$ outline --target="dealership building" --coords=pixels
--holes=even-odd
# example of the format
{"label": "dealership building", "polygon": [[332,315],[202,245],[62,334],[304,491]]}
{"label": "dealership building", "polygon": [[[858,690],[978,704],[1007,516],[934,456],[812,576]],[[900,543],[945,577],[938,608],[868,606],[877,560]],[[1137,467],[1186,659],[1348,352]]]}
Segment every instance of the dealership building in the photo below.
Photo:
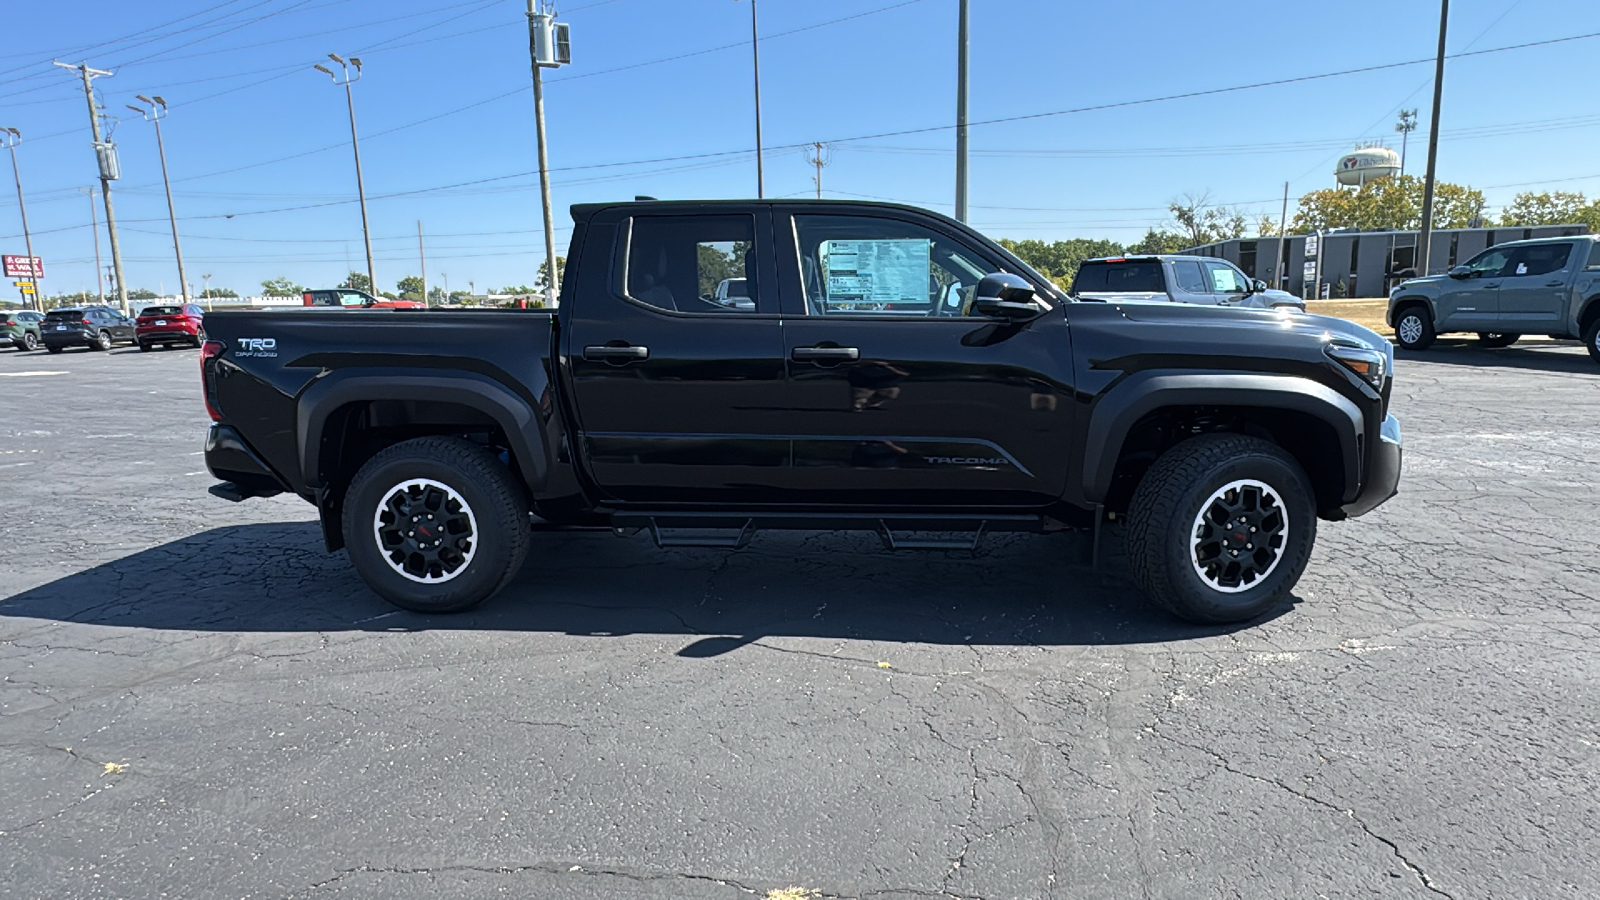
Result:
{"label": "dealership building", "polygon": [[[1258,278],[1302,297],[1383,297],[1400,280],[1420,274],[1441,274],[1495,244],[1526,239],[1590,234],[1587,224],[1549,226],[1447,229],[1433,231],[1426,273],[1416,263],[1418,232],[1347,229],[1281,238],[1234,239],[1202,245],[1182,252],[1225,259],[1240,267],[1249,277]],[[1280,243],[1286,248],[1280,260]]]}

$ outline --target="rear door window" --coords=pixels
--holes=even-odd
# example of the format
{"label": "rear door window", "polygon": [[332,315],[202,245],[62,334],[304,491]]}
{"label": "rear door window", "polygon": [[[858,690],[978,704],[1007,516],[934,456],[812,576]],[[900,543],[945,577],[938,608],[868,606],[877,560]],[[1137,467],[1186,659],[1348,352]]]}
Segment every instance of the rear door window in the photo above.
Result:
{"label": "rear door window", "polygon": [[666,215],[634,217],[624,232],[627,250],[622,292],[630,300],[667,311],[686,313],[748,313],[757,311],[758,285],[754,217],[747,215]]}
{"label": "rear door window", "polygon": [[1210,291],[1199,262],[1179,260],[1172,263],[1175,281],[1179,289],[1188,293],[1205,293]]}
{"label": "rear door window", "polygon": [[1564,269],[1571,254],[1572,243],[1534,245],[1521,247],[1512,255],[1509,267],[1505,274],[1510,277],[1546,275]]}

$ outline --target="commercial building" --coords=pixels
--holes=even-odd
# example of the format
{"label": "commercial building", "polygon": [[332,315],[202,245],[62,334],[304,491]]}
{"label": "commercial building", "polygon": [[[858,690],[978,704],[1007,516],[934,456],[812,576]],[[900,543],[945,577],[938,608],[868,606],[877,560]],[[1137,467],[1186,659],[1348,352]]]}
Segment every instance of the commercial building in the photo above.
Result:
{"label": "commercial building", "polygon": [[1418,232],[1346,229],[1311,235],[1292,235],[1283,240],[1287,265],[1279,257],[1280,238],[1235,239],[1207,244],[1182,252],[1225,259],[1240,267],[1245,273],[1303,297],[1383,297],[1398,281],[1421,274],[1440,274],[1493,245],[1516,240],[1589,234],[1591,229],[1585,224],[1546,226],[1450,229],[1434,230],[1426,272],[1415,261]]}

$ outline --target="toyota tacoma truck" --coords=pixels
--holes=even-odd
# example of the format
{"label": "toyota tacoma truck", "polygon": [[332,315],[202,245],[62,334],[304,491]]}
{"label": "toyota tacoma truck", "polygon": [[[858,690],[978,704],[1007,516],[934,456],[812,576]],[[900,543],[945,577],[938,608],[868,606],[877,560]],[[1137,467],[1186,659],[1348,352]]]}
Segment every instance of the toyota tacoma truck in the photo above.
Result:
{"label": "toyota tacoma truck", "polygon": [[[208,315],[201,378],[212,425],[204,448],[216,495],[233,501],[291,491],[317,507],[328,551],[342,549],[372,590],[405,609],[441,613],[475,606],[508,584],[545,529],[601,526],[625,535],[648,532],[660,546],[742,546],[762,528],[874,530],[888,548],[976,548],[988,532],[1092,530],[1123,517],[1132,579],[1154,603],[1195,622],[1249,621],[1283,601],[1307,566],[1318,524],[1370,512],[1396,492],[1402,455],[1399,425],[1389,411],[1394,351],[1384,338],[1344,320],[1249,310],[1075,300],[1000,246],[957,221],[909,206],[838,201],[647,202],[577,205],[559,310],[371,311],[355,320],[292,309],[220,311]],[[708,284],[742,276],[751,305],[716,307],[699,299]]]}
{"label": "toyota tacoma truck", "polygon": [[1600,236],[1585,235],[1504,243],[1487,249],[1442,275],[1410,279],[1396,286],[1389,297],[1388,320],[1401,347],[1420,351],[1430,347],[1438,334],[1449,332],[1476,332],[1482,347],[1507,347],[1529,333],[1582,340],[1593,359],[1600,363]]}

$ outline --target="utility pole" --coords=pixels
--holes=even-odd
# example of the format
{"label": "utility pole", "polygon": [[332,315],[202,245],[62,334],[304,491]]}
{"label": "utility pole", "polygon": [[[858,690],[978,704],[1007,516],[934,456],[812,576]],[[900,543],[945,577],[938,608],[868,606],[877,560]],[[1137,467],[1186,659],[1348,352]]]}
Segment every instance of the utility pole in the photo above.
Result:
{"label": "utility pole", "polygon": [[1287,282],[1289,270],[1286,256],[1287,238],[1287,208],[1289,192],[1289,182],[1286,181],[1284,187],[1283,203],[1280,219],[1280,236],[1277,257],[1282,274],[1276,279],[1278,288],[1282,289]]}
{"label": "utility pole", "polygon": [[967,222],[968,209],[968,92],[969,0],[959,0],[957,96],[955,217],[958,221]]}
{"label": "utility pole", "polygon": [[21,179],[17,161],[16,148],[21,139],[21,133],[17,128],[0,128],[0,139],[10,151],[16,185],[19,208],[24,235],[26,252],[29,260],[30,280],[33,286],[32,302],[29,302],[29,294],[24,291],[21,296],[25,307],[42,310],[42,294],[39,288],[39,283],[42,279],[41,274],[34,264],[34,259]]}
{"label": "utility pole", "polygon": [[822,169],[831,163],[831,154],[828,147],[820,142],[812,142],[812,153],[806,156],[807,162],[815,167],[814,183],[815,183],[817,199],[822,199]]}
{"label": "utility pole", "polygon": [[95,276],[97,284],[98,302],[103,305],[105,301],[105,282],[103,276],[103,269],[98,238],[98,223],[94,200],[94,187],[79,188],[88,198],[90,202],[92,233],[94,243],[95,261]]}
{"label": "utility pole", "polygon": [[[330,76],[336,86],[344,86],[346,90],[358,191],[358,198],[362,221],[370,292],[376,296],[379,292],[375,271],[371,244],[368,214],[365,200],[364,187],[351,85],[362,76],[362,64],[360,59],[352,56],[348,63],[337,54],[329,53],[329,58],[342,66],[343,79],[321,64],[315,64],[313,68]],[[350,73],[351,64],[355,67],[354,77]]]}
{"label": "utility pole", "polygon": [[1417,257],[1414,267],[1420,277],[1428,275],[1432,232],[1432,221],[1442,94],[1442,85],[1444,73],[1449,0],[1441,0],[1441,12],[1432,109],[1424,190],[1422,218],[1417,247]]}
{"label": "utility pole", "polygon": [[554,13],[545,9],[542,0],[528,0],[527,16],[529,20],[533,94],[535,108],[537,156],[540,183],[546,262],[549,280],[546,289],[546,303],[553,307],[559,303],[560,276],[555,244],[542,85],[542,68],[559,66],[570,62],[570,44],[567,40],[567,26],[554,22]]}
{"label": "utility pole", "polygon": [[117,297],[120,309],[125,315],[129,310],[126,281],[123,268],[110,185],[111,181],[120,178],[120,170],[115,151],[114,143],[102,140],[99,119],[99,113],[93,96],[92,77],[112,76],[112,72],[90,68],[86,63],[75,65],[57,61],[52,64],[59,67],[77,70],[81,76],[91,121],[91,128],[100,176],[102,196],[106,213]]}
{"label": "utility pole", "polygon": [[422,302],[426,305],[428,302],[428,294],[425,255],[422,224],[419,219],[417,224],[419,251],[419,258],[421,267],[422,289]]}
{"label": "utility pole", "polygon": [[1402,134],[1402,157],[1399,175],[1403,177],[1405,173],[1407,147],[1409,134],[1417,128],[1417,109],[1401,110],[1394,130]]}
{"label": "utility pole", "polygon": [[164,151],[164,144],[161,131],[161,119],[165,118],[168,112],[166,101],[160,96],[148,97],[137,94],[135,98],[148,105],[149,109],[128,105],[127,107],[155,125],[159,155],[162,171],[180,283],[180,294],[183,302],[188,303],[191,298],[191,292],[188,286],[176,222],[175,211]]}
{"label": "utility pole", "polygon": [[759,35],[757,21],[757,0],[751,0],[751,19],[755,117],[756,161],[758,184],[758,199],[764,198],[763,149],[762,138],[759,58]]}

